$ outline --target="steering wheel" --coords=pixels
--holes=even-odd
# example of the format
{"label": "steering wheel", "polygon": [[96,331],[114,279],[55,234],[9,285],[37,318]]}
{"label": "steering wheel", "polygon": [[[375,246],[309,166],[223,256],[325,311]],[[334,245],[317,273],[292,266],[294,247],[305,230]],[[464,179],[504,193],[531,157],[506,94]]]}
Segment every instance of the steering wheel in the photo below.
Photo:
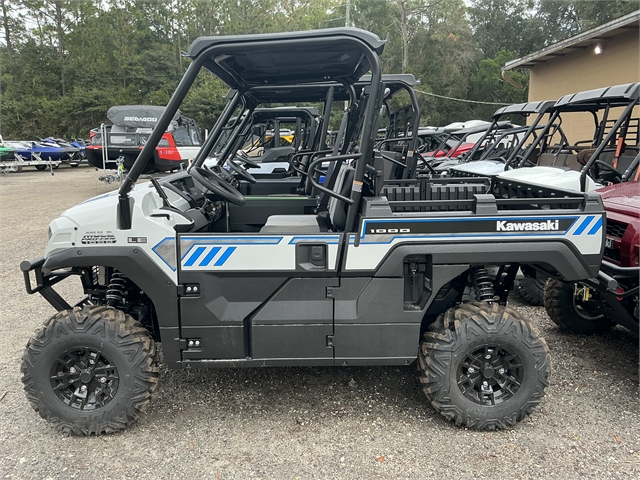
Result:
{"label": "steering wheel", "polygon": [[[623,175],[624,174],[611,165],[605,162],[600,160],[596,160],[593,166],[591,167],[594,173],[594,178],[600,179],[614,183],[620,183]],[[606,170],[603,173],[600,169]]]}
{"label": "steering wheel", "polygon": [[194,166],[190,169],[190,174],[209,191],[236,205],[241,206],[246,203],[245,197],[235,188],[226,181],[219,175],[213,171],[202,167]]}
{"label": "steering wheel", "polygon": [[257,168],[261,165],[260,164],[254,160],[251,159],[246,152],[242,151],[236,155],[235,159],[236,159],[251,167]]}
{"label": "steering wheel", "polygon": [[226,163],[232,171],[239,175],[243,179],[253,184],[257,182],[255,178],[252,174],[248,172],[246,168],[239,164],[234,161],[234,159],[229,159]]}

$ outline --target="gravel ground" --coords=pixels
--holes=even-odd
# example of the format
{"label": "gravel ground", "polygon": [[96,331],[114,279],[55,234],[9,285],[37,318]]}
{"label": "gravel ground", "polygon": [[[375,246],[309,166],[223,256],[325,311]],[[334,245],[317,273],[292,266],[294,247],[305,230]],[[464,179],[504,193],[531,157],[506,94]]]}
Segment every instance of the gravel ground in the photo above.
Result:
{"label": "gravel ground", "polygon": [[[269,479],[322,478],[342,479],[365,478],[494,478],[640,478],[640,411],[638,407],[638,341],[627,331],[618,327],[603,336],[581,337],[560,333],[541,308],[524,306],[514,297],[511,303],[540,329],[552,352],[553,372],[547,395],[531,415],[511,431],[478,432],[461,429],[445,422],[428,404],[422,392],[413,367],[236,369],[184,372],[162,368],[159,395],[137,424],[118,434],[79,438],[58,434],[30,408],[23,393],[19,370],[22,350],[32,332],[55,311],[38,295],[26,295],[18,262],[40,256],[44,251],[48,223],[65,209],[85,199],[115,188],[97,181],[99,173],[88,167],[73,169],[63,166],[53,175],[32,170],[0,177],[0,278],[3,291],[0,312],[0,478],[162,478],[258,478]],[[63,291],[70,300],[81,295],[75,285],[65,285]]]}

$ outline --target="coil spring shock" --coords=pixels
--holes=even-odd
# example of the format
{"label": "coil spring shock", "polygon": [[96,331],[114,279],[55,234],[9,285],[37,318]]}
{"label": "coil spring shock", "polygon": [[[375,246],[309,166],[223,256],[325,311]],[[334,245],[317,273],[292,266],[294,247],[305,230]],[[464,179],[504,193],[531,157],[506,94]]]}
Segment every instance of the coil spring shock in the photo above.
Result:
{"label": "coil spring shock", "polygon": [[109,284],[106,291],[106,302],[108,306],[116,308],[117,307],[124,303],[124,298],[127,293],[127,277],[122,272],[114,271],[111,276]]}
{"label": "coil spring shock", "polygon": [[476,294],[477,301],[492,302],[494,298],[494,293],[493,282],[486,268],[478,268],[473,272],[472,279]]}

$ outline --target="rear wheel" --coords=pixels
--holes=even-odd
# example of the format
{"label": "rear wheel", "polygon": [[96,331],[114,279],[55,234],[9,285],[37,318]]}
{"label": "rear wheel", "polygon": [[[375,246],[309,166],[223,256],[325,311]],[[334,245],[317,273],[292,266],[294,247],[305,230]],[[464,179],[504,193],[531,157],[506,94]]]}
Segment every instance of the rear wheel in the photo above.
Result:
{"label": "rear wheel", "polygon": [[60,312],[50,319],[45,324],[28,343],[23,356],[22,364],[23,382],[27,398],[35,410],[58,429],[66,433],[85,435],[115,432],[134,422],[149,403],[158,383],[158,370],[155,345],[145,329],[128,314],[106,307],[88,307]]}
{"label": "rear wheel", "polygon": [[544,303],[544,290],[546,279],[543,280],[535,278],[525,277],[520,279],[519,279],[516,285],[516,290],[522,299],[530,305],[535,306],[542,306]]}
{"label": "rear wheel", "polygon": [[43,171],[47,169],[47,165],[35,165],[35,168],[40,171]]}
{"label": "rear wheel", "polygon": [[606,332],[615,324],[599,310],[599,295],[592,290],[590,299],[585,301],[584,296],[580,294],[581,284],[565,283],[555,279],[550,279],[546,286],[544,294],[544,305],[548,315],[553,322],[561,328],[577,334],[590,335]]}
{"label": "rear wheel", "polygon": [[477,304],[463,304],[442,314],[425,334],[419,353],[419,363],[422,371],[420,379],[427,397],[436,410],[449,420],[463,426],[483,430],[511,427],[528,415],[541,400],[551,371],[549,351],[545,342],[539,335],[536,329],[511,309],[497,305]]}

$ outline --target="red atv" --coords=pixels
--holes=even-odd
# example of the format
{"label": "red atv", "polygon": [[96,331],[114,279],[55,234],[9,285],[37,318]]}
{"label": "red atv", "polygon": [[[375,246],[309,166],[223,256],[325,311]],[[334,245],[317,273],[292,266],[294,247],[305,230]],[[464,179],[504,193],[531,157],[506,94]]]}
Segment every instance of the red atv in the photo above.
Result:
{"label": "red atv", "polygon": [[544,304],[549,317],[560,327],[575,333],[587,335],[604,332],[616,324],[622,325],[638,335],[639,327],[639,284],[640,196],[640,184],[636,181],[611,185],[598,190],[603,199],[606,211],[607,222],[604,257],[598,278],[571,284],[552,279],[547,282],[544,293]]}

